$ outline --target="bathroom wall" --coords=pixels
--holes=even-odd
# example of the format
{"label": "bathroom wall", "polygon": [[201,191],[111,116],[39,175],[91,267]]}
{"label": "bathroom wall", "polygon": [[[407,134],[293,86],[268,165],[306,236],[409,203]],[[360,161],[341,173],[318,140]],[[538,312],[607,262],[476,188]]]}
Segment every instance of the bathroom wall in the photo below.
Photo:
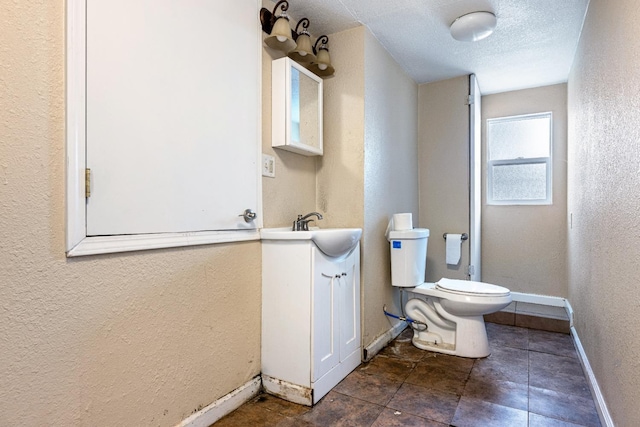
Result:
{"label": "bathroom wall", "polygon": [[[305,214],[316,210],[316,165],[318,157],[313,156],[309,157],[279,149],[272,148],[271,109],[271,66],[272,60],[283,57],[284,53],[271,49],[263,44],[262,65],[262,152],[275,157],[275,177],[262,177],[263,205],[263,213],[264,227],[278,227],[291,226],[298,214]],[[275,3],[268,0],[263,0],[262,5],[270,11],[274,9]],[[325,221],[314,224],[326,227]],[[296,21],[292,18],[292,27]],[[263,31],[263,40],[267,35]]]}
{"label": "bathroom wall", "polygon": [[637,20],[640,9],[636,0],[605,1],[591,0],[568,84],[569,138],[568,209],[571,226],[568,231],[569,299],[575,311],[575,326],[608,405],[614,424],[621,426],[640,425],[640,407],[637,402],[640,385],[640,342],[637,338],[640,315],[638,301],[638,266],[640,258],[640,94],[640,73],[640,31]]}
{"label": "bathroom wall", "polygon": [[[567,84],[549,86],[483,96],[482,103],[482,281],[506,286],[513,291],[563,297],[568,297],[566,245],[567,217],[566,213],[567,145]],[[487,205],[486,200],[486,119],[543,112],[553,113],[552,153],[553,205],[531,205],[511,206]]]}
{"label": "bathroom wall", "polygon": [[336,68],[336,76],[325,80],[325,155],[318,159],[317,190],[317,209],[326,214],[323,226],[340,227],[359,227],[364,229],[361,242],[362,318],[363,343],[365,347],[391,328],[392,324],[382,311],[384,303],[392,310],[399,312],[399,293],[390,286],[389,247],[384,235],[389,218],[394,212],[412,212],[417,217],[417,85],[413,82],[365,27],[361,26],[349,30],[329,35],[332,60]]}
{"label": "bathroom wall", "polygon": [[260,242],[253,242],[138,252],[69,259],[65,258],[65,194],[64,2],[25,1],[0,3],[2,49],[0,53],[0,203],[0,425],[104,426],[109,425],[174,425],[195,411],[247,382],[260,372],[260,334],[261,260]]}
{"label": "bathroom wall", "polygon": [[458,279],[466,279],[469,262],[469,242],[463,242],[461,248],[461,260],[457,266],[450,266],[445,263],[445,241],[442,237],[444,233],[469,233],[469,109],[466,104],[469,91],[469,76],[462,76],[448,80],[419,85],[419,226],[430,230],[427,253],[427,263],[426,280],[430,282],[436,281],[443,277]]}
{"label": "bathroom wall", "polygon": [[[332,63],[336,70],[335,76],[324,80],[324,155],[318,159],[316,205],[317,209],[325,214],[322,227],[364,227],[364,170],[365,156],[364,152],[365,112],[365,27],[357,27],[349,30],[329,35],[329,46]],[[362,262],[367,262],[363,253]]]}
{"label": "bathroom wall", "polygon": [[384,235],[390,217],[397,212],[412,212],[416,227],[418,220],[417,102],[418,86],[399,66],[367,29],[365,33],[365,65],[364,192],[364,234],[363,239],[365,250],[363,258],[363,339],[365,346],[390,328],[390,319],[383,314],[382,308],[385,303],[392,312],[400,313],[400,291],[390,286],[390,265],[389,244]]}

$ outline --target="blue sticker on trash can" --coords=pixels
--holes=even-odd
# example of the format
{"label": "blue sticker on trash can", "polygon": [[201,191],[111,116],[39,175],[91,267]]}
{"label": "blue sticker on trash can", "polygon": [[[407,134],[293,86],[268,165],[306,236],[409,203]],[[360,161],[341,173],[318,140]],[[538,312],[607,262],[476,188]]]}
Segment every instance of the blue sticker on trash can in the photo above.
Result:
{"label": "blue sticker on trash can", "polygon": [[401,241],[392,241],[392,247],[395,249],[401,249]]}

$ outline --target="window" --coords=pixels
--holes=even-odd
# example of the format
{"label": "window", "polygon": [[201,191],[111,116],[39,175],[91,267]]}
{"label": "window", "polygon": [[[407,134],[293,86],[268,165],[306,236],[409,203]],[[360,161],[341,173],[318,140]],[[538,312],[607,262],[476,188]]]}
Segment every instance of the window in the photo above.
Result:
{"label": "window", "polygon": [[536,114],[499,118],[487,120],[487,203],[494,205],[543,205],[552,203],[551,168],[551,134],[552,112]]}

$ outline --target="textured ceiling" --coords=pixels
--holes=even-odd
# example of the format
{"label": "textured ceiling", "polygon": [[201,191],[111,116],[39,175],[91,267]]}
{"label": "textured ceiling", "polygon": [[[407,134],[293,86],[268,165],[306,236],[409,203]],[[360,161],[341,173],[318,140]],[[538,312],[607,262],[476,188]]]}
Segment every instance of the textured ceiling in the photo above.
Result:
{"label": "textured ceiling", "polygon": [[[290,0],[289,14],[295,19],[309,17],[311,24],[308,30],[315,36],[342,31],[362,24],[366,26],[395,59],[417,83],[432,82],[471,73],[476,73],[482,93],[486,94],[565,82],[571,66],[589,0],[343,0]],[[474,43],[456,41],[450,35],[449,26],[457,17],[475,11],[489,11],[495,13],[498,22],[494,35]]]}

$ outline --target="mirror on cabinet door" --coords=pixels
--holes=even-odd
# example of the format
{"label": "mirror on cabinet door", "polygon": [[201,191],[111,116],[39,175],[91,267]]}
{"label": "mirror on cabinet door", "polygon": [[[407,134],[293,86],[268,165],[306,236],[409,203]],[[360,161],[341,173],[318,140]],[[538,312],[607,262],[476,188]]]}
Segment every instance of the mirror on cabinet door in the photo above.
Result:
{"label": "mirror on cabinet door", "polygon": [[323,104],[322,100],[323,92],[323,83],[322,79],[289,58],[287,57],[272,61],[272,146],[308,156],[323,155]]}

